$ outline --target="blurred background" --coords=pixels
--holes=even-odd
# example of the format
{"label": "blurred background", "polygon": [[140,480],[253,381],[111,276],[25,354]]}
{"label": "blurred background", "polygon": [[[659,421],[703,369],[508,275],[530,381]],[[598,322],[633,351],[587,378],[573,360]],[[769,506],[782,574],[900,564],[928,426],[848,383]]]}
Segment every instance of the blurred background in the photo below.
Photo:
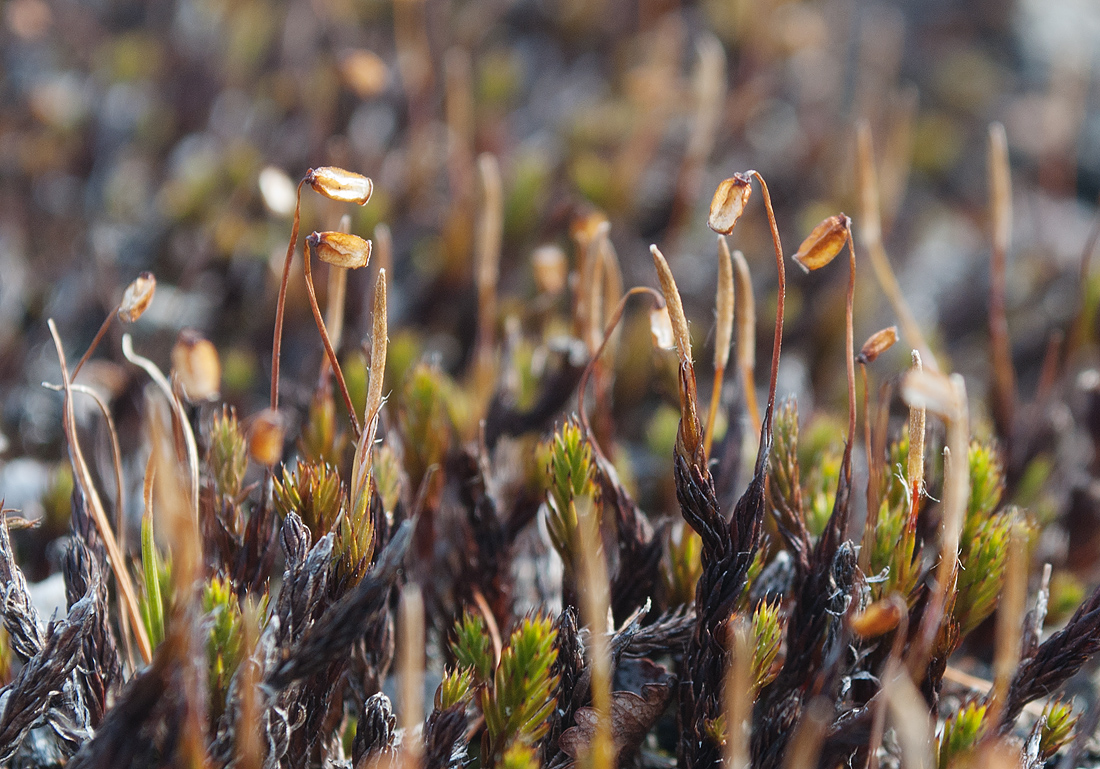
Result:
{"label": "blurred background", "polygon": [[[1013,175],[1014,232],[1007,273],[1008,320],[1022,397],[1033,394],[1052,332],[1064,331],[1100,297],[1081,269],[1100,189],[1100,5],[1088,0],[951,1],[609,0],[157,0],[4,0],[0,24],[0,488],[10,506],[33,512],[63,451],[59,396],[40,385],[60,376],[44,320],[54,317],[72,361],[84,350],[130,280],[145,269],[158,277],[157,300],[137,325],[113,328],[86,376],[112,397],[121,436],[140,436],[140,376],[121,364],[120,334],[164,367],[179,329],[196,327],[215,342],[222,356],[224,397],[247,415],[266,402],[275,299],[297,179],[311,166],[338,165],[372,177],[375,197],[352,215],[351,231],[368,238],[384,222],[394,236],[389,323],[399,351],[403,336],[453,374],[466,370],[477,312],[472,253],[481,195],[475,159],[487,151],[500,160],[505,203],[500,315],[526,322],[536,292],[530,256],[541,245],[556,244],[571,255],[570,224],[593,210],[607,215],[626,284],[657,285],[647,246],[657,242],[670,259],[698,336],[701,383],[708,377],[717,251],[705,214],[718,181],[752,167],[768,180],[788,255],[822,217],[845,210],[859,227],[854,125],[862,118],[871,125],[880,177],[886,248],[914,313],[948,367],[966,375],[980,423],[988,380],[989,190],[985,149],[991,120],[1006,127]],[[847,271],[839,265],[808,277],[792,270],[780,394],[797,393],[803,415],[821,407],[843,414],[843,300]],[[671,387],[640,385],[652,371],[647,321],[642,312],[623,329],[624,366],[614,393],[624,441],[653,442],[676,397]],[[758,385],[764,378],[776,296],[770,237],[757,194],[730,241],[749,258],[758,302]],[[284,356],[284,398],[291,406],[308,404],[322,352],[299,279],[291,282]],[[858,278],[856,344],[895,319],[865,260]],[[351,356],[368,332],[372,266],[350,274],[344,352]],[[1091,321],[1066,380],[1080,391],[1100,388]],[[302,230],[335,229],[345,209],[310,193],[303,195]],[[1092,460],[1085,435],[1065,451],[1083,451],[1067,472],[1079,472]],[[891,375],[908,363],[901,344],[880,365]],[[1057,426],[1083,419],[1068,395]]]}

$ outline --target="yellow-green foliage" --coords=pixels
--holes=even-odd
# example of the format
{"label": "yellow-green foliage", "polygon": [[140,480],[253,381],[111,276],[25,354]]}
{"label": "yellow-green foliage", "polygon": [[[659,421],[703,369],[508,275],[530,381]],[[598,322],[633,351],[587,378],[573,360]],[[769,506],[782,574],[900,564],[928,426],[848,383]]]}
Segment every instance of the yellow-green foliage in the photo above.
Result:
{"label": "yellow-green foliage", "polygon": [[350,580],[354,583],[358,583],[373,557],[375,527],[370,508],[371,493],[363,493],[347,510],[346,514],[340,519],[340,524],[334,544],[334,555],[338,560],[338,574]]}
{"label": "yellow-green foliage", "polygon": [[451,442],[454,428],[448,406],[453,397],[454,385],[438,368],[423,362],[418,364],[409,372],[403,387],[399,412],[399,420],[404,440],[406,467],[413,488],[418,488],[429,467],[441,463]]}
{"label": "yellow-green foliage", "polygon": [[1074,714],[1072,703],[1058,700],[1048,704],[1044,709],[1038,721],[1038,727],[1040,731],[1039,752],[1040,760],[1045,762],[1055,755],[1060,749],[1068,743],[1076,726],[1079,717]]}
{"label": "yellow-green foliage", "polygon": [[11,651],[8,633],[0,624],[0,686],[8,684],[11,679]]}
{"label": "yellow-green foliage", "polygon": [[971,481],[971,492],[960,540],[960,569],[957,585],[957,594],[953,615],[959,626],[961,635],[965,636],[993,612],[996,607],[1003,582],[1009,540],[1012,528],[1023,516],[1013,508],[1001,513],[994,512],[999,504],[1003,488],[1003,473],[995,452],[990,445],[973,442],[968,453]]}
{"label": "yellow-green foliage", "polygon": [[985,730],[984,720],[987,712],[987,705],[975,700],[962,705],[958,711],[946,720],[937,742],[936,752],[938,769],[947,769],[957,760],[968,753],[975,747]]}
{"label": "yellow-green foliage", "polygon": [[324,464],[338,466],[347,444],[346,432],[337,429],[337,408],[330,384],[317,388],[312,398],[300,441],[300,447],[303,461],[310,464]]}
{"label": "yellow-green foliage", "polygon": [[215,493],[219,500],[232,503],[239,497],[248,463],[247,441],[232,410],[223,407],[222,411],[212,419],[207,464],[212,475]]}
{"label": "yellow-green foliage", "polygon": [[154,648],[162,642],[165,636],[165,619],[168,615],[171,601],[171,574],[170,565],[161,556],[155,542],[152,515],[144,515],[141,527],[141,537],[142,593],[139,597],[139,607],[143,623],[151,644]]}
{"label": "yellow-green foliage", "polygon": [[293,470],[284,468],[282,481],[277,477],[273,480],[274,501],[276,509],[283,518],[292,510],[298,514],[316,539],[325,535],[332,529],[343,506],[345,493],[342,487],[338,471],[331,465],[299,462]]}
{"label": "yellow-green foliage", "polygon": [[871,583],[872,597],[876,600],[897,592],[911,600],[915,597],[915,590],[920,574],[920,564],[913,559],[916,543],[915,530],[908,527],[909,509],[908,495],[891,495],[882,501],[875,531],[870,563],[871,576],[885,573],[885,579]]}
{"label": "yellow-green foliage", "polygon": [[778,673],[778,669],[773,669],[773,664],[783,641],[784,625],[782,619],[781,600],[771,604],[761,601],[754,612],[751,625],[754,638],[754,644],[752,666],[753,696],[774,679]]}
{"label": "yellow-green foliage", "polygon": [[784,517],[801,516],[803,524],[811,537],[820,536],[832,512],[840,473],[841,452],[835,443],[837,436],[842,434],[831,420],[814,419],[804,437],[800,435],[797,402],[789,398],[776,412],[773,433],[773,449],[769,459],[769,481],[774,499]]}
{"label": "yellow-green foliage", "polygon": [[1050,583],[1050,590],[1047,619],[1048,625],[1057,625],[1070,616],[1082,602],[1087,594],[1086,586],[1075,575],[1067,571],[1054,571]]}
{"label": "yellow-green foliage", "polygon": [[547,526],[552,543],[562,558],[568,571],[575,568],[575,546],[578,522],[575,501],[581,497],[595,498],[596,488],[593,478],[594,469],[590,446],[583,436],[579,426],[572,422],[565,422],[554,436],[550,452]]}
{"label": "yellow-green foliage", "polygon": [[798,451],[798,419],[797,402],[792,398],[784,401],[776,413],[774,418],[773,443],[772,451],[769,457],[769,479],[773,497],[783,510],[798,515],[802,515],[802,497]]}
{"label": "yellow-green foliage", "polygon": [[455,636],[451,643],[451,650],[460,669],[468,670],[473,675],[473,681],[478,685],[484,685],[490,681],[494,668],[492,645],[482,615],[467,610],[455,624]]}
{"label": "yellow-green foliage", "polygon": [[540,762],[536,749],[530,744],[523,742],[514,742],[507,748],[502,756],[498,765],[502,769],[538,769]]}
{"label": "yellow-green foliage", "polygon": [[387,518],[391,520],[399,500],[404,472],[399,458],[396,451],[388,444],[385,443],[374,451],[372,462],[372,475]]}
{"label": "yellow-green foliage", "polygon": [[[549,727],[548,718],[557,704],[556,691],[559,677],[550,673],[558,656],[557,633],[549,617],[525,617],[513,631],[498,663],[494,665],[492,645],[483,618],[468,610],[456,624],[450,647],[458,666],[445,676],[437,693],[437,706],[444,708],[462,701],[479,689],[481,695],[475,699],[484,716],[490,743],[490,753],[483,766],[499,766],[507,762],[506,757],[516,744],[531,746],[545,734]],[[516,753],[513,758],[520,760],[524,754]]]}
{"label": "yellow-green foliage", "polygon": [[363,416],[366,402],[369,376],[366,356],[361,349],[350,351],[341,362],[341,366],[352,404],[355,408],[357,415]]}
{"label": "yellow-green foliage", "polygon": [[978,527],[990,517],[996,509],[1000,501],[1004,485],[1002,468],[995,451],[991,445],[972,440],[968,454],[970,470],[970,494],[960,540],[964,544],[975,534]]}
{"label": "yellow-green foliage", "polygon": [[465,701],[471,698],[474,684],[472,670],[467,667],[462,667],[449,671],[444,675],[437,693],[436,706],[439,710],[444,710]]}
{"label": "yellow-green foliage", "polygon": [[549,727],[548,718],[557,704],[555,693],[559,678],[550,671],[557,658],[556,633],[549,618],[527,618],[522,620],[513,632],[497,666],[492,686],[482,691],[481,704],[496,764],[515,742],[532,744],[544,735]]}
{"label": "yellow-green foliage", "polygon": [[910,515],[911,497],[903,475],[908,459],[908,434],[904,430],[901,438],[890,445],[888,462],[882,486],[877,524],[874,531],[869,563],[870,576],[885,574],[885,579],[871,583],[872,598],[876,601],[897,591],[911,601],[916,598],[915,589],[920,576],[921,564],[913,561],[916,545],[916,532],[908,526]]}
{"label": "yellow-green foliage", "polygon": [[816,537],[822,533],[833,510],[837,488],[839,482],[842,453],[834,448],[827,448],[815,458],[806,477],[805,494],[808,504],[805,511],[806,527],[811,536]]}
{"label": "yellow-green foliage", "polygon": [[229,683],[242,659],[242,623],[240,606],[230,580],[226,578],[214,577],[204,586],[202,603],[204,613],[208,616],[209,630],[206,643],[208,664],[207,674],[211,708],[219,715],[224,709]]}
{"label": "yellow-green foliage", "polygon": [[688,526],[682,522],[669,537],[667,566],[665,568],[665,582],[670,605],[681,605],[691,603],[694,599],[696,585],[702,573],[701,551],[702,547],[701,536]]}

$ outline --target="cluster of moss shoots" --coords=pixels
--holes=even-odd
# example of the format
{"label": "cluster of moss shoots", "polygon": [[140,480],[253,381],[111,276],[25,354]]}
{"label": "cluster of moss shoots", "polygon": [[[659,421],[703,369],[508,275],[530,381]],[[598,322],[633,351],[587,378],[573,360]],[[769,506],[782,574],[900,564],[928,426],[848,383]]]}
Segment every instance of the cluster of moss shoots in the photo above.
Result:
{"label": "cluster of moss shoots", "polygon": [[[831,216],[811,233],[793,258],[807,270],[823,269],[846,250],[849,256],[845,359],[850,403],[846,430],[820,419],[807,435],[793,400],[775,404],[782,333],[785,261],[766,186],[755,171],[728,178],[714,195],[709,224],[719,234],[713,395],[708,410],[700,404],[688,325],[671,268],[653,246],[659,289],[623,289],[606,219],[591,215],[574,226],[576,290],[567,301],[564,253],[541,252],[535,280],[548,299],[570,309],[531,338],[513,329],[502,346],[495,309],[501,218],[495,162],[480,163],[486,196],[477,246],[478,329],[469,371],[457,380],[416,354],[411,335],[388,349],[385,268],[374,277],[373,334],[365,353],[339,359],[343,271],[367,266],[372,242],[338,231],[307,237],[305,284],[325,351],[318,385],[300,420],[280,409],[279,364],[285,296],[298,234],[297,208],[278,300],[269,408],[242,421],[217,401],[218,361],[213,345],[192,333],[180,336],[168,377],[124,341],[124,353],[160,386],[149,400],[145,507],[136,563],[124,539],[122,473],[115,441],[116,513],[113,525],[78,444],[71,400],[91,392],[73,382],[91,348],[70,375],[56,330],[74,478],[100,541],[119,601],[112,620],[128,678],[159,666],[184,670],[188,656],[206,659],[200,675],[180,675],[184,736],[164,744],[187,765],[267,765],[272,747],[261,712],[277,706],[323,731],[291,739],[280,760],[291,766],[355,760],[360,767],[398,760],[424,766],[473,761],[484,767],[609,766],[676,753],[681,766],[876,766],[889,755],[911,766],[958,767],[1008,753],[1035,767],[1072,743],[1075,716],[1069,700],[1030,701],[1053,692],[1026,680],[1020,661],[1038,659],[1048,583],[1025,621],[1030,552],[1040,528],[1029,513],[1004,503],[1001,462],[995,443],[971,438],[963,381],[941,374],[920,333],[903,327],[915,359],[873,406],[868,368],[900,335],[884,329],[855,350],[852,311],[856,260],[849,218]],[[651,527],[628,491],[629,457],[615,442],[610,407],[618,325],[629,298],[649,295],[654,344],[676,351],[680,416],[672,460],[683,520]],[[341,671],[359,670],[347,659],[369,658],[373,691],[338,674],[324,714],[293,713],[291,664],[327,642],[309,630],[378,582],[383,590],[381,612],[325,661]],[[754,179],[760,185],[773,235],[779,284],[770,377],[763,414],[756,400],[754,310],[747,261],[725,242],[748,203]],[[279,581],[274,550],[299,523],[331,553],[311,578],[324,584],[315,616],[278,608],[297,560]],[[940,697],[954,652],[999,608],[991,681],[963,675],[963,696]],[[371,181],[339,168],[312,169],[300,183],[333,200],[362,205],[370,200]],[[749,488],[734,505],[714,491],[723,456],[760,442]],[[522,560],[561,564],[561,584],[538,596],[563,604],[524,606],[514,575]],[[400,732],[367,737],[362,724],[379,714],[378,689],[389,676],[399,681]],[[548,368],[547,337],[565,327],[585,353],[584,366]],[[862,442],[869,463],[864,527],[851,522],[853,449]],[[155,279],[145,274],[131,286],[115,315],[135,323],[153,298]],[[438,659],[427,667],[442,677],[426,722],[422,702],[425,638]],[[327,313],[321,313],[309,266],[314,254],[331,265]],[[403,521],[412,532],[398,572],[381,567]],[[894,392],[910,407],[906,426],[891,434],[888,414]],[[732,403],[722,380],[734,347],[741,395]],[[396,671],[383,649],[395,617],[399,616]],[[449,506],[464,516],[462,532],[447,532],[441,512]],[[1013,730],[1025,705],[1034,724],[1022,743]],[[1065,663],[1078,669],[1095,639],[1084,639]],[[724,415],[745,425],[744,434],[717,435]],[[525,530],[556,555],[516,545]],[[863,383],[863,436],[858,431],[856,366]],[[5,643],[0,674],[11,680],[13,647]],[[946,436],[941,460],[925,445],[932,435]],[[133,693],[118,681],[108,699],[125,702]],[[264,657],[263,641],[297,628]],[[940,477],[938,501],[928,494],[931,476]],[[564,390],[554,375],[576,367]],[[583,401],[597,399],[595,425]],[[436,585],[437,571],[449,572],[451,584]],[[928,411],[946,426],[933,434]],[[302,422],[296,441],[285,428]]]}

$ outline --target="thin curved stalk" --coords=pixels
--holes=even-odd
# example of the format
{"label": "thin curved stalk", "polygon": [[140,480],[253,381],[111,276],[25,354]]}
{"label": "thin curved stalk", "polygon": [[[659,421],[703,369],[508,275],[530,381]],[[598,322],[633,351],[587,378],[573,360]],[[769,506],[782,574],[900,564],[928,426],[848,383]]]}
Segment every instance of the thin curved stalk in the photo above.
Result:
{"label": "thin curved stalk", "polygon": [[600,358],[613,332],[621,319],[627,302],[631,296],[645,293],[654,296],[658,308],[665,307],[665,299],[659,292],[651,288],[643,286],[637,286],[632,288],[625,293],[617,306],[605,328],[602,342],[590,359],[581,375],[578,385],[578,420],[585,434],[589,439],[595,454],[606,464],[607,460],[594,436],[584,406],[584,396],[587,385],[596,361]]}
{"label": "thin curved stalk", "polygon": [[341,368],[327,331],[316,297],[311,271],[312,247],[309,246],[303,256],[305,282],[310,303],[316,323],[332,368],[351,420],[355,439],[359,439],[361,432],[355,408],[350,396]]}
{"label": "thin curved stalk", "polygon": [[872,139],[869,126],[866,121],[860,121],[857,130],[857,171],[861,202],[860,218],[862,242],[868,253],[874,273],[883,291],[893,308],[904,336],[914,348],[918,349],[931,370],[939,371],[938,365],[929,345],[906,300],[891,266],[883,244],[878,180],[874,165]]}
{"label": "thin curved stalk", "polygon": [[166,398],[183,434],[190,474],[190,507],[195,520],[198,520],[199,493],[199,466],[197,446],[193,431],[182,404],[168,380],[156,365],[150,360],[136,353],[133,348],[131,335],[124,334],[122,340],[122,349],[124,356],[132,363],[142,368],[162,391]]}
{"label": "thin curved stalk", "polygon": [[71,376],[71,381],[75,379],[86,362],[102,340],[110,326],[115,316],[116,312],[112,312],[107,315],[89,346],[73,370]]}
{"label": "thin curved stalk", "polygon": [[846,301],[845,331],[846,335],[846,368],[849,408],[849,419],[847,441],[850,446],[855,439],[856,423],[856,395],[855,374],[854,323],[853,312],[856,270],[856,258],[851,227],[851,220],[849,219],[846,226],[848,247],[850,258],[850,270]]}
{"label": "thin curved stalk", "polygon": [[[121,460],[121,450],[113,418],[106,404],[94,389],[78,384],[70,384],[71,390],[90,396],[95,401],[105,421],[110,441],[116,487],[115,534],[118,548],[121,553],[126,554],[126,543],[125,496]],[[133,657],[130,634],[121,633],[129,661],[133,664]],[[125,603],[121,591],[117,597],[120,617],[125,615]],[[63,386],[43,383],[50,390],[63,391]],[[109,325],[105,323],[102,329]]]}
{"label": "thin curved stalk", "polygon": [[81,449],[75,427],[75,417],[72,401],[72,391],[63,346],[52,318],[47,321],[60,364],[64,394],[63,428],[69,445],[74,474],[86,498],[93,518],[104,542],[110,566],[115,575],[116,582],[125,602],[128,619],[143,661],[147,664],[152,658],[151,646],[143,624],[136,596],[127,566],[118,548],[116,539],[89,471]]}
{"label": "thin curved stalk", "polygon": [[777,385],[778,369],[781,351],[785,306],[785,265],[780,237],[767,184],[757,171],[753,170],[747,173],[755,177],[761,186],[775,251],[777,270],[777,304],[773,343],[768,401],[761,429],[762,435],[770,432]]}
{"label": "thin curved stalk", "polygon": [[281,347],[285,307],[285,300],[288,284],[290,270],[299,232],[301,192],[303,185],[307,182],[304,177],[297,187],[295,208],[290,239],[286,254],[277,304],[272,352],[272,365],[270,406],[272,410],[278,410]]}

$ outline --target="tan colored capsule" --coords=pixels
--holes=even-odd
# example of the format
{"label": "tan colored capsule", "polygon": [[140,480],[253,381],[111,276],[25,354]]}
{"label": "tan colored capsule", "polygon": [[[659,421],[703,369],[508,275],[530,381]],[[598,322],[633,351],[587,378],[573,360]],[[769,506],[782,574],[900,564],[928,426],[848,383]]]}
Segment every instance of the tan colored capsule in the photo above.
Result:
{"label": "tan colored capsule", "polygon": [[347,233],[331,232],[314,232],[307,239],[307,243],[312,252],[323,261],[333,265],[349,269],[356,269],[367,265],[370,258],[372,247],[371,241]]}
{"label": "tan colored capsule", "polygon": [[845,214],[839,214],[827,218],[814,228],[808,237],[803,241],[793,259],[807,272],[819,269],[827,265],[840,253],[847,241],[847,234],[850,220]]}
{"label": "tan colored capsule", "polygon": [[360,98],[365,99],[371,98],[380,94],[386,89],[389,79],[389,71],[383,59],[376,54],[368,50],[363,49],[351,52],[342,59],[340,66],[340,72],[344,81]]}
{"label": "tan colored capsule", "polygon": [[864,343],[857,357],[857,362],[864,364],[872,363],[877,357],[895,344],[898,339],[897,326],[890,326],[875,333]]}
{"label": "tan colored capsule", "polygon": [[251,421],[249,433],[249,453],[257,463],[270,467],[279,462],[282,456],[285,432],[284,420],[278,411],[268,408],[255,415]]}
{"label": "tan colored capsule", "polygon": [[751,194],[751,184],[750,179],[746,174],[736,173],[733,177],[726,179],[719,184],[711,202],[708,222],[708,226],[717,233],[727,235],[731,233],[737,221],[742,214]]}
{"label": "tan colored capsule", "polygon": [[328,198],[336,201],[354,203],[364,206],[370,198],[373,190],[373,182],[368,177],[336,167],[322,167],[315,169],[310,169],[306,175],[306,180],[315,191]]}
{"label": "tan colored capsule", "polygon": [[555,245],[544,245],[535,250],[531,258],[533,275],[538,292],[552,296],[560,295],[565,289],[568,275],[568,264],[567,259],[562,249]]}
{"label": "tan colored capsule", "polygon": [[666,302],[673,335],[681,362],[690,364],[692,360],[690,334],[680,295],[670,268],[665,258],[656,245],[651,245],[650,248],[658,275],[660,286]]}
{"label": "tan colored capsule", "polygon": [[671,350],[677,348],[668,306],[666,305],[659,308],[655,308],[650,311],[650,328],[654,346],[660,349]]}
{"label": "tan colored capsule", "polygon": [[193,329],[184,329],[180,333],[171,353],[172,370],[183,390],[185,398],[192,403],[214,399],[219,394],[221,379],[221,367],[218,353],[214,344]]}
{"label": "tan colored capsule", "polygon": [[905,603],[895,600],[887,599],[872,602],[865,610],[854,615],[850,621],[851,628],[856,635],[865,639],[873,638],[894,630],[900,622],[905,610]]}
{"label": "tan colored capsule", "polygon": [[118,319],[128,323],[133,323],[147,310],[154,296],[156,285],[155,276],[150,272],[142,272],[127,288],[117,311]]}

